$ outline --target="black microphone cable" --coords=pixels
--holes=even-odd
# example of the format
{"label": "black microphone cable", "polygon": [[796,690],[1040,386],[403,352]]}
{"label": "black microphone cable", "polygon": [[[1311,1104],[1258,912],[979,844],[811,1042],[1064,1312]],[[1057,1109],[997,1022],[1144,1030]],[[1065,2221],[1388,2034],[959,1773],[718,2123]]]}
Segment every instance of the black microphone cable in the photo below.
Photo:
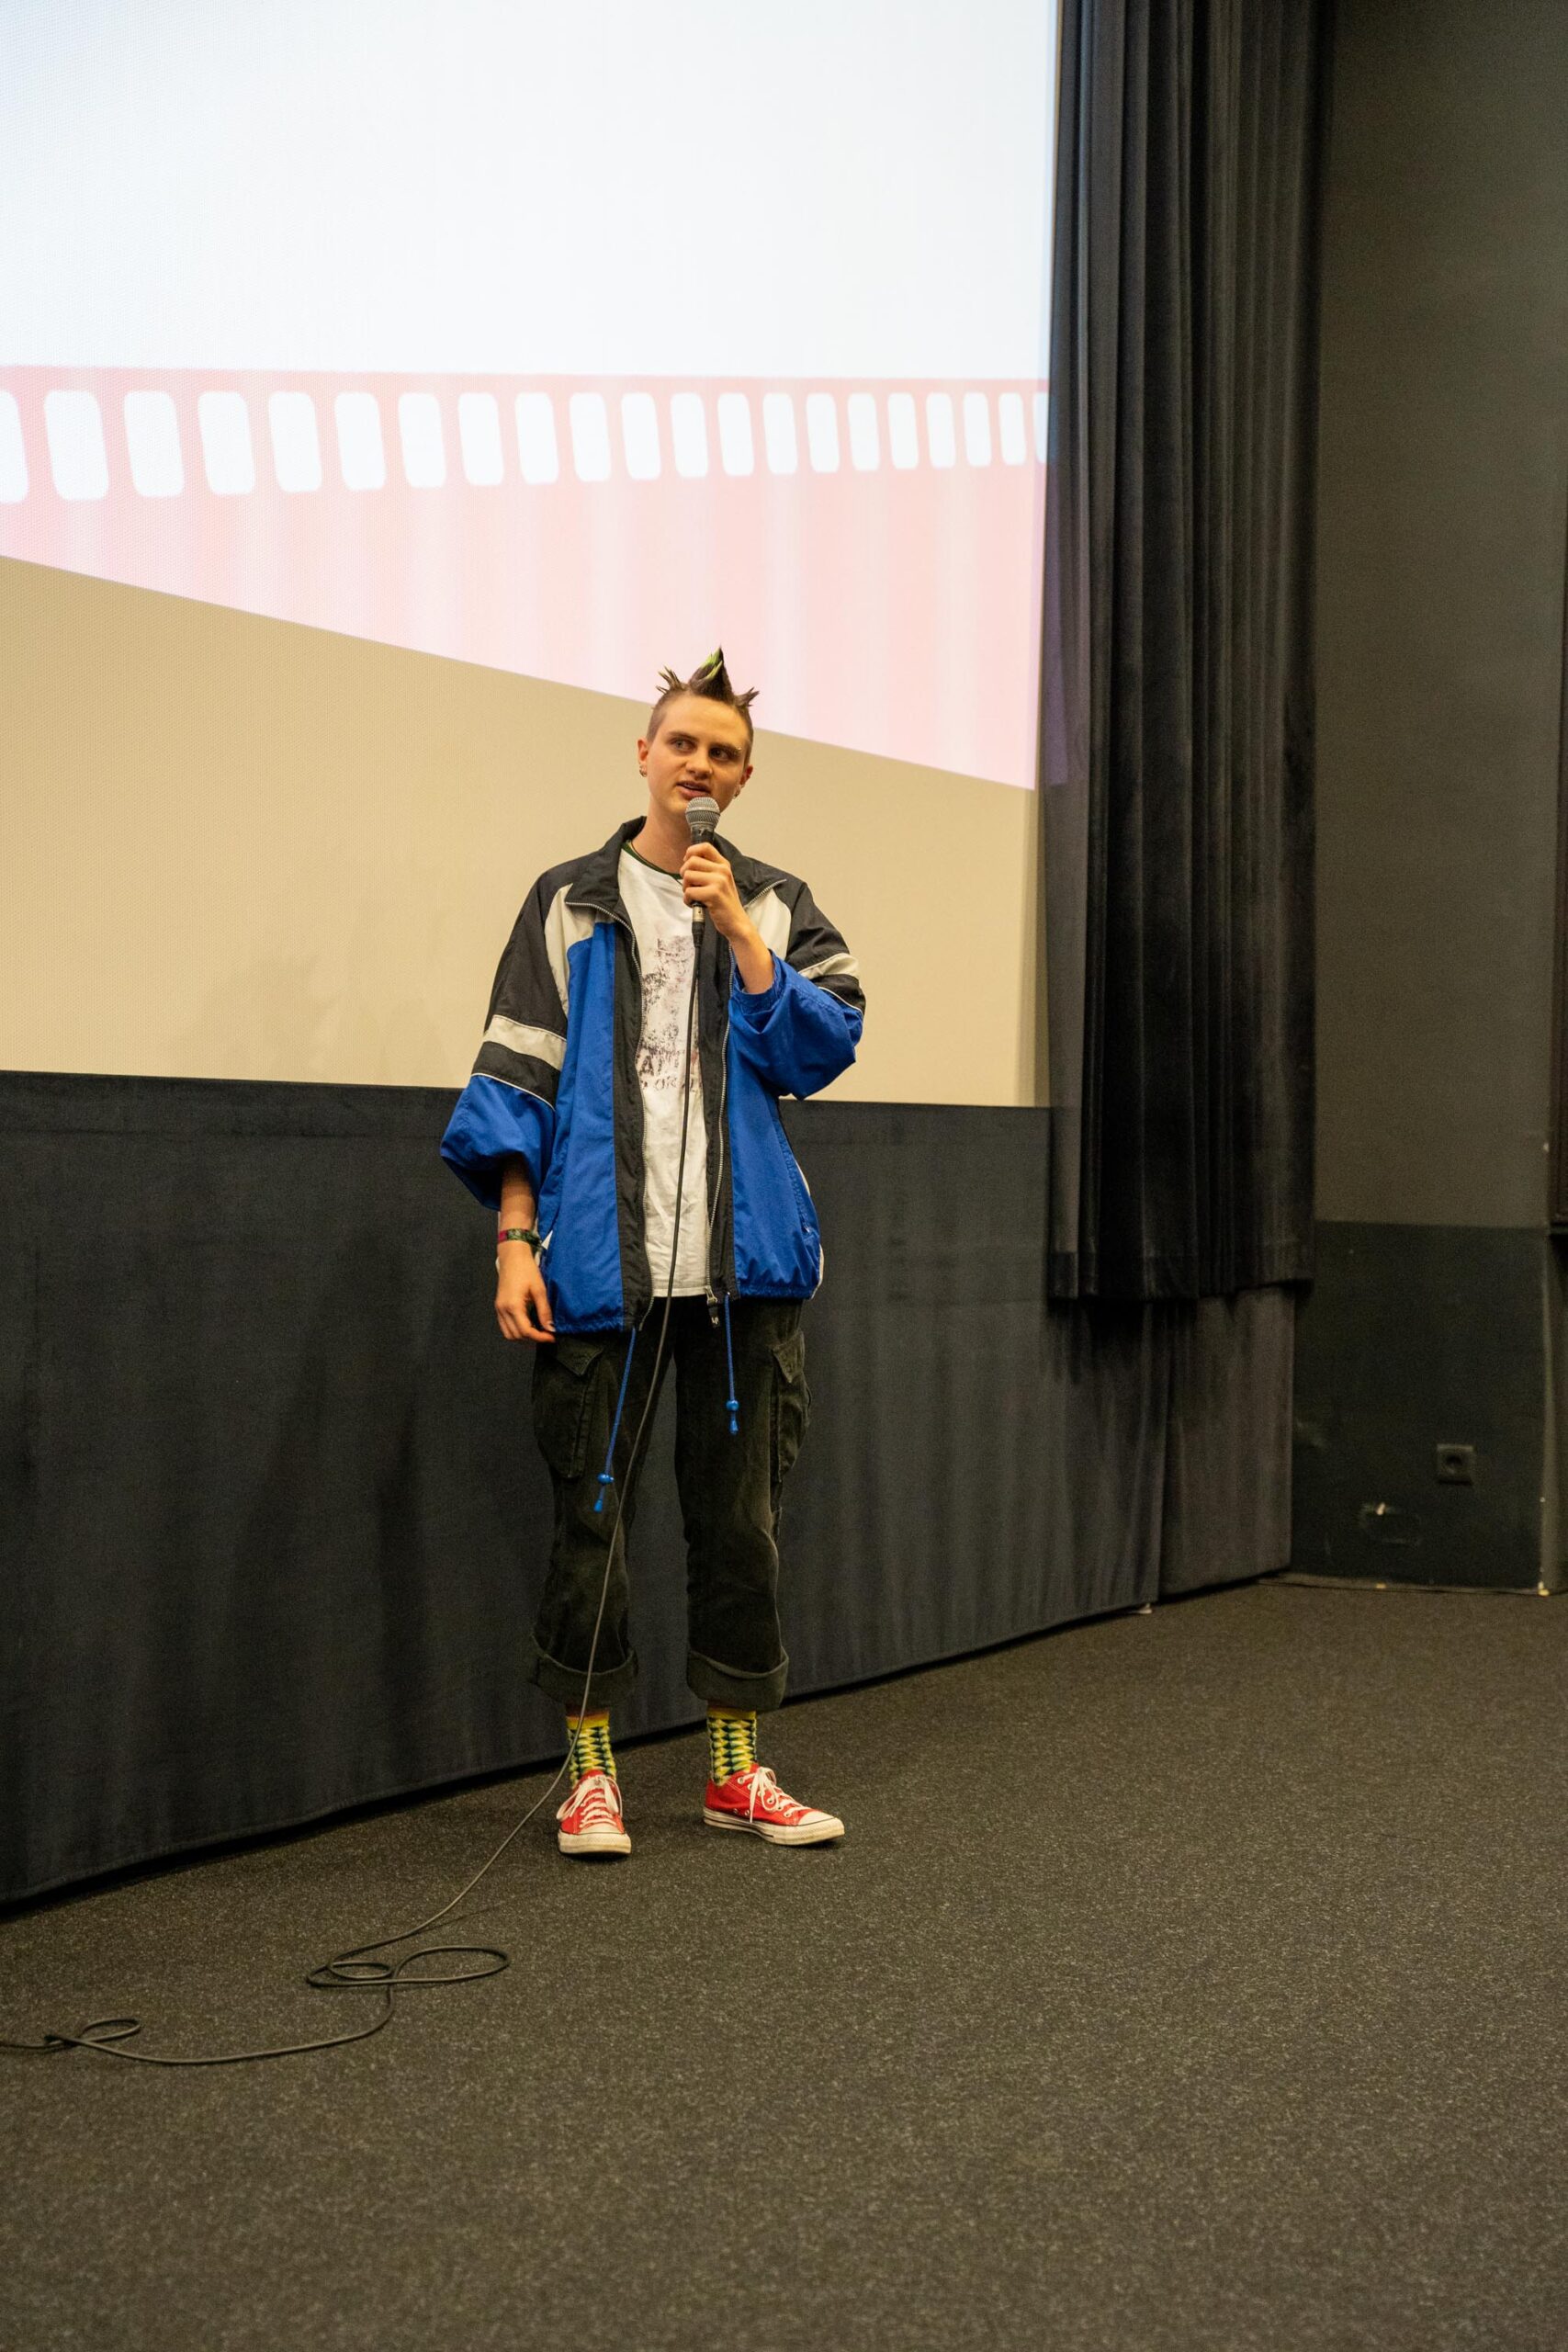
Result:
{"label": "black microphone cable", "polygon": [[[693,1047],[700,962],[694,936],[692,982],[688,999],[680,1142],[667,1278],[656,1351],[646,1399],[631,1442],[625,1476],[615,1481],[615,1510],[578,1716],[563,1759],[550,1781],[464,1886],[439,1909],[414,1926],[347,1949],[309,1971],[303,1982],[314,1991],[379,1995],[379,2011],[369,2023],[351,2031],[272,2047],[180,2057],[136,2050],[127,2046],[141,2030],[141,2019],[126,2015],[93,2020],[74,2034],[47,2030],[37,2042],[0,2038],[0,2052],[19,2055],[51,2055],[79,2049],[130,2062],[178,2069],[264,2062],[348,2046],[369,2038],[391,2023],[399,1994],[481,1981],[505,1971],[512,1964],[505,1948],[451,1944],[426,1945],[395,1961],[378,1956],[425,1933],[449,1916],[475,1889],[552,1795],[576,1757],[581,1718],[587,1713],[616,1544],[622,1541],[623,1498],[634,1481],[639,1453],[657,1398],[672,1306],[691,1104]],[[452,1963],[436,1973],[413,1973],[432,1960]],[[627,1333],[628,1353],[639,1326]],[[650,1317],[658,1301],[651,1301],[643,1320]]]}

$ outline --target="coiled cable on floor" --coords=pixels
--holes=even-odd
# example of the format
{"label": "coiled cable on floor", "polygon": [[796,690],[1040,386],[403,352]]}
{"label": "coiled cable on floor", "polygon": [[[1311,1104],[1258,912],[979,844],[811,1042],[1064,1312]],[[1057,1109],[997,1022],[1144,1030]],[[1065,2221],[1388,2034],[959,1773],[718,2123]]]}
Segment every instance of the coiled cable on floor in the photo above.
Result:
{"label": "coiled cable on floor", "polygon": [[[347,2032],[265,2048],[180,2057],[137,2050],[127,2046],[141,2030],[141,2020],[128,2015],[93,2020],[75,2034],[49,2030],[36,2042],[0,2038],[0,2052],[19,2055],[50,2055],[78,2049],[126,2061],[169,2068],[189,2068],[257,2063],[344,2047],[368,2039],[392,2022],[399,1994],[477,1982],[506,1971],[511,1959],[504,1948],[452,1944],[427,1945],[395,1961],[379,1956],[438,1926],[472,1893],[556,1791],[575,1758],[580,1731],[573,1727],[562,1762],[544,1790],[462,1888],[434,1914],[413,1926],[344,1950],[310,1971],[303,1982],[314,1991],[379,1996],[380,2007],[369,2023]],[[687,1013],[681,1129],[667,1284],[648,1393],[628,1452],[625,1475],[614,1484],[615,1506],[578,1719],[587,1714],[616,1544],[621,1541],[624,1497],[634,1479],[638,1455],[657,1398],[672,1306],[691,1099],[692,1059],[700,957],[694,953]],[[622,1379],[622,1403],[637,1329],[627,1333],[628,1361]],[[429,1961],[452,1962],[435,1973],[419,1973]]]}

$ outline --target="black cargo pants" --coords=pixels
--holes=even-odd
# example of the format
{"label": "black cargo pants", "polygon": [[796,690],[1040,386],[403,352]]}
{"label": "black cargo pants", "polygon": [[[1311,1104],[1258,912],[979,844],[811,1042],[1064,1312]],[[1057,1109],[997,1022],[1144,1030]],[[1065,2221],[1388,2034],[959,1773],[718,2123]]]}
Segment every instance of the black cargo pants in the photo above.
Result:
{"label": "black cargo pants", "polygon": [[[799,1300],[735,1299],[729,1312],[739,1429],[731,1435],[726,1334],[701,1297],[673,1301],[660,1386],[672,1361],[676,1378],[675,1466],[688,1557],[688,1685],[699,1698],[743,1711],[778,1707],[788,1674],[776,1600],[781,1488],[804,1437],[809,1403]],[[619,1495],[621,1520],[594,1664],[590,1707],[609,1707],[628,1695],[637,1673],[628,1629],[627,1544],[636,1510],[635,1480],[626,1483],[631,1443],[646,1406],[664,1307],[658,1303],[637,1335],[614,1456],[614,1487],[599,1484],[627,1358],[627,1334],[565,1335],[537,1347],[533,1383],[534,1427],[554,1490],[555,1523],[548,1577],[536,1621],[532,1679],[564,1707],[574,1711],[581,1701]]]}

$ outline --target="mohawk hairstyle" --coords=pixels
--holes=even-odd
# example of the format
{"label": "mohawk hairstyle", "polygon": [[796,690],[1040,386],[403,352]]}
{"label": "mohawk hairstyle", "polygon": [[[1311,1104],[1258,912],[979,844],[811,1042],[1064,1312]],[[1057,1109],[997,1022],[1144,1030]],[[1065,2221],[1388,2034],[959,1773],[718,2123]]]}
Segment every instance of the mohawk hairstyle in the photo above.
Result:
{"label": "mohawk hairstyle", "polygon": [[736,693],[725,665],[723,651],[720,647],[686,679],[669,667],[660,673],[662,690],[649,714],[648,741],[651,741],[658,732],[666,707],[679,695],[691,695],[718,702],[737,710],[746,721],[748,753],[754,735],[750,711],[758,691],[755,687]]}

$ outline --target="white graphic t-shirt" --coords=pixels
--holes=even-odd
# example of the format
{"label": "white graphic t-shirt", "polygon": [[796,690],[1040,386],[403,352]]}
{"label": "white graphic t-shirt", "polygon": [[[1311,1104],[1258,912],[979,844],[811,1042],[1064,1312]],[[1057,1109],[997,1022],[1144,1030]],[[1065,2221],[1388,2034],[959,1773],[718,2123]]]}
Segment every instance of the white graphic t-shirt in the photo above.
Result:
{"label": "white graphic t-shirt", "polygon": [[[618,865],[619,890],[634,929],[642,975],[642,1035],[637,1061],[644,1111],[645,1236],[655,1295],[662,1295],[668,1283],[681,1136],[682,1077],[682,1065],[695,950],[691,910],[683,900],[680,879],[624,849]],[[693,1020],[690,1095],[674,1295],[702,1295],[708,1283],[708,1182],[706,1133],[697,1043],[697,1022]]]}

